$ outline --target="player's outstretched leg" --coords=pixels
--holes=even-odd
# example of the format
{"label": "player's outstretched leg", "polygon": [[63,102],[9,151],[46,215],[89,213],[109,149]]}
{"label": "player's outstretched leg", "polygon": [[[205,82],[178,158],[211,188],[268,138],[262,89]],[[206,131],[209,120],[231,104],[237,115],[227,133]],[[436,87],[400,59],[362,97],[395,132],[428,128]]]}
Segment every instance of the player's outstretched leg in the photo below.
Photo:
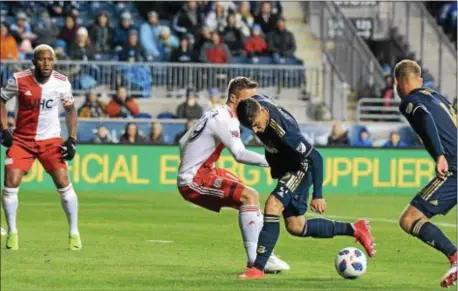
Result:
{"label": "player's outstretched leg", "polygon": [[58,189],[60,195],[62,208],[63,208],[66,214],[69,226],[69,250],[80,250],[82,247],[81,241],[78,229],[78,200],[75,192],[71,183],[68,186],[64,188]]}
{"label": "player's outstretched leg", "polygon": [[[258,243],[259,234],[263,227],[263,217],[259,208],[259,195],[255,190],[247,187],[242,191],[241,198],[242,205],[239,209],[239,224],[243,239],[248,259],[247,263],[247,267],[252,267],[256,259],[256,251]],[[277,273],[285,270],[289,270],[290,266],[285,262],[272,254],[269,258],[265,268],[266,272],[273,273]]]}
{"label": "player's outstretched leg", "polygon": [[371,233],[369,225],[367,220],[361,220],[354,223],[350,223],[331,220],[323,218],[315,218],[307,220],[307,222],[303,216],[293,216],[285,218],[285,220],[287,229],[290,234],[301,237],[326,238],[332,238],[335,236],[353,236],[361,243],[370,257],[372,257],[375,253],[375,248],[374,239]]}
{"label": "player's outstretched leg", "polygon": [[446,273],[441,281],[441,286],[446,287],[450,286],[457,280],[457,270],[456,266],[457,256],[457,248],[436,225],[430,222],[428,218],[419,210],[415,206],[409,205],[404,211],[400,219],[400,227],[406,232],[419,239],[428,245],[442,252],[449,260],[451,264],[451,268]]}

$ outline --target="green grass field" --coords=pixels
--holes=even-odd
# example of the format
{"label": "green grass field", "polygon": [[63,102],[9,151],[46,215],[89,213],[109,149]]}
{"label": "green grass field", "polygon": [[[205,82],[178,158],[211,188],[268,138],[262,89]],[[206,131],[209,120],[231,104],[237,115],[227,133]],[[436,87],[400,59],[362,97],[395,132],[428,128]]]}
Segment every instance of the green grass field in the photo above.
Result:
{"label": "green grass field", "polygon": [[[442,254],[417,240],[402,233],[396,222],[399,215],[410,199],[406,196],[336,196],[327,195],[329,217],[351,221],[360,217],[372,217],[372,229],[376,239],[378,252],[376,258],[369,261],[367,274],[355,281],[340,279],[334,268],[334,257],[341,248],[354,245],[354,239],[347,237],[324,240],[304,239],[292,237],[283,228],[275,252],[291,265],[292,270],[276,275],[270,275],[263,281],[236,281],[236,275],[244,270],[245,255],[237,223],[237,212],[225,209],[220,215],[192,206],[177,195],[166,195],[142,193],[119,194],[115,193],[80,192],[80,229],[84,246],[81,252],[67,252],[67,224],[58,196],[54,191],[40,193],[21,191],[18,224],[20,234],[20,250],[15,252],[6,250],[2,238],[1,261],[1,290],[272,290],[438,290],[440,279],[448,267]],[[434,219],[450,237],[456,238],[456,209],[448,216]],[[154,241],[172,241],[162,244]],[[6,225],[2,213],[2,226]]]}

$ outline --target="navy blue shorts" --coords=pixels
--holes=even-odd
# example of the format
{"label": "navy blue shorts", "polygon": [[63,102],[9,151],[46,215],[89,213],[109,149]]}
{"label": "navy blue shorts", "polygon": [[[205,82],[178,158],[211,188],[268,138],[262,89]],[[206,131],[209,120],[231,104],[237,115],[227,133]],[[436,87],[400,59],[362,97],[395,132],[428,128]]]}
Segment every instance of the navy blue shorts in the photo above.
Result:
{"label": "navy blue shorts", "polygon": [[445,180],[441,180],[436,177],[429,182],[413,199],[410,203],[413,206],[423,213],[426,217],[430,218],[439,214],[446,215],[457,203],[457,172],[449,172],[447,177]]}
{"label": "navy blue shorts", "polygon": [[284,207],[283,216],[285,218],[304,215],[306,212],[308,207],[309,189],[312,184],[312,179],[311,172],[304,169],[297,171],[292,171],[285,174],[282,178],[278,180],[278,183],[272,194],[281,201]]}

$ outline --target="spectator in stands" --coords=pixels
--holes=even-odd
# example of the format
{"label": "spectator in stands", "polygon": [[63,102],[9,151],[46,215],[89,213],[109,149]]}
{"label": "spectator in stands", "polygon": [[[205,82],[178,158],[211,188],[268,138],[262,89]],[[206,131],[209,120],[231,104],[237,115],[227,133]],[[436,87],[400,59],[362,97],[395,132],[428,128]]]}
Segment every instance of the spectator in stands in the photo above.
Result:
{"label": "spectator in stands", "polygon": [[206,107],[206,110],[211,110],[222,105],[221,99],[220,97],[220,93],[218,89],[218,88],[214,87],[216,88],[211,88],[209,91],[209,98],[208,103]]}
{"label": "spectator in stands", "polygon": [[286,29],[285,22],[284,18],[279,18],[277,24],[277,28],[272,32],[268,36],[268,41],[269,51],[273,54],[274,62],[277,63],[284,63],[286,58],[294,58],[294,54],[296,50],[296,44],[294,35]]}
{"label": "spectator in stands", "polygon": [[124,133],[121,137],[120,140],[120,144],[142,144],[146,143],[144,138],[140,133],[136,124],[134,123],[127,123]]}
{"label": "spectator in stands", "polygon": [[79,27],[78,27],[76,23],[76,19],[72,16],[71,15],[67,15],[65,19],[65,24],[58,36],[58,38],[64,40],[68,48],[72,43],[73,43],[76,37],[76,33]]}
{"label": "spectator in stands", "polygon": [[179,105],[177,109],[177,117],[179,118],[192,119],[197,119],[201,117],[203,113],[203,109],[202,108],[197,102],[196,93],[193,89],[189,88],[188,87],[186,94],[186,101]]}
{"label": "spectator in stands", "polygon": [[214,10],[208,13],[205,23],[207,27],[209,27],[212,31],[216,31],[222,33],[224,30],[227,24],[227,12],[222,4],[222,2],[215,2],[215,6]]}
{"label": "spectator in stands", "polygon": [[214,63],[216,64],[221,63],[230,63],[231,59],[231,54],[229,49],[227,45],[221,41],[221,37],[218,32],[212,32],[212,43],[205,43],[201,49],[200,58],[201,62]]}
{"label": "spectator in stands", "polygon": [[113,30],[109,25],[109,21],[108,14],[102,11],[97,16],[93,25],[89,28],[91,38],[97,53],[108,53],[111,51],[111,47]]}
{"label": "spectator in stands", "polygon": [[238,11],[236,14],[236,26],[240,29],[246,39],[250,36],[250,30],[254,23],[254,18],[250,11],[249,1],[243,1],[239,3]]}
{"label": "spectator in stands", "polygon": [[391,102],[394,98],[394,93],[393,80],[392,76],[388,75],[385,78],[386,84],[385,88],[381,91],[381,96],[384,101],[384,106],[387,107],[392,107],[392,103]]}
{"label": "spectator in stands", "polygon": [[390,133],[389,140],[384,143],[383,146],[385,148],[394,148],[407,147],[407,144],[403,141],[401,139],[400,134],[396,131],[394,131]]}
{"label": "spectator in stands", "polygon": [[98,127],[97,125],[97,132],[93,137],[91,141],[92,143],[97,144],[108,144],[112,143],[112,140],[107,129],[103,125],[99,125]]}
{"label": "spectator in stands", "polygon": [[64,15],[64,1],[53,1],[51,5],[48,6],[48,11],[51,17],[54,18],[63,17]]}
{"label": "spectator in stands", "polygon": [[8,128],[11,132],[15,129],[16,123],[15,114],[12,112],[8,112],[7,115],[7,124]]}
{"label": "spectator in stands", "polygon": [[267,54],[267,50],[268,46],[266,42],[261,34],[261,27],[257,24],[253,26],[252,34],[251,37],[246,40],[244,47],[244,49],[248,57],[252,58],[256,58],[261,56],[265,56]]}
{"label": "spectator in stands", "polygon": [[191,34],[195,36],[199,33],[200,27],[204,24],[203,16],[197,6],[196,1],[189,1],[184,4],[182,8],[176,15],[173,20],[173,29],[180,34],[180,36],[187,34]]}
{"label": "spectator in stands", "polygon": [[106,104],[105,104],[99,100],[99,95],[94,92],[90,91],[86,95],[84,104],[78,109],[78,116],[82,118],[96,118],[103,117],[105,112]]}
{"label": "spectator in stands", "polygon": [[177,48],[172,51],[170,59],[170,62],[184,63],[191,62],[195,62],[196,60],[196,56],[193,50],[190,49],[189,45],[189,41],[187,37],[183,36],[181,39],[180,43],[180,47]]}
{"label": "spectator in stands", "polygon": [[352,145],[352,146],[359,147],[372,147],[373,145],[372,141],[371,141],[369,132],[368,131],[364,126],[359,132],[356,140]]}
{"label": "spectator in stands", "polygon": [[75,18],[77,26],[82,24],[82,20],[79,17],[80,13],[79,12],[79,5],[78,1],[73,1],[69,3],[71,4],[70,5],[68,9],[68,14],[73,16]]}
{"label": "spectator in stands", "polygon": [[75,42],[71,44],[68,50],[68,54],[72,60],[77,60],[86,61],[95,59],[95,52],[96,52],[94,47],[91,43],[89,37],[87,29],[83,27],[80,27],[77,32],[77,36]]}
{"label": "spectator in stands", "polygon": [[202,26],[201,32],[196,39],[196,40],[195,44],[193,48],[194,52],[198,55],[200,54],[201,50],[205,43],[211,43],[212,41],[212,32],[210,28],[206,26],[204,26],[203,28]]}
{"label": "spectator in stands", "polygon": [[32,29],[27,16],[24,12],[19,12],[16,17],[17,21],[15,23],[11,25],[10,30],[11,35],[15,38],[18,45],[21,45],[23,41],[28,41],[33,42],[36,38],[36,34],[32,33]]}
{"label": "spectator in stands", "polygon": [[333,124],[331,132],[329,136],[328,137],[328,141],[327,145],[330,146],[346,146],[350,145],[350,143],[348,135],[348,131],[345,131],[342,124],[338,121]]}
{"label": "spectator in stands", "polygon": [[192,120],[187,120],[187,122],[185,124],[184,130],[176,135],[174,140],[174,144],[177,145],[178,145],[180,140],[186,133],[189,130],[193,127],[194,123],[194,121]]}
{"label": "spectator in stands", "polygon": [[277,16],[275,16],[272,12],[272,6],[270,2],[263,2],[261,11],[254,19],[255,23],[260,25],[264,34],[266,35],[273,31],[275,28],[277,24]]}
{"label": "spectator in stands", "polygon": [[149,11],[147,17],[148,17],[147,22],[141,25],[140,32],[140,41],[141,45],[147,56],[148,60],[155,60],[160,58],[160,53],[158,47],[158,39],[162,28],[159,22],[159,18],[158,14],[154,11]]}
{"label": "spectator in stands", "polygon": [[35,25],[34,30],[37,36],[37,40],[41,43],[44,43],[54,47],[57,37],[58,33],[59,35],[59,30],[57,26],[51,19],[49,14],[45,9],[44,11],[40,13],[40,18],[39,22]]}
{"label": "spectator in stands", "polygon": [[123,48],[119,55],[119,60],[123,61],[134,62],[139,62],[146,61],[147,59],[146,55],[143,50],[139,43],[138,36],[138,32],[134,29],[132,29],[129,33],[128,42]]}
{"label": "spectator in stands", "polygon": [[229,14],[227,17],[227,25],[225,29],[224,28],[223,37],[224,43],[226,43],[231,52],[231,55],[235,56],[239,56],[243,53],[244,40],[242,32],[236,27],[236,19],[235,14]]}
{"label": "spectator in stands", "polygon": [[170,59],[170,57],[172,50],[178,48],[180,45],[179,39],[175,36],[171,34],[170,28],[167,26],[163,26],[161,30],[158,46],[160,54],[162,60],[166,61]]}
{"label": "spectator in stands", "polygon": [[157,145],[164,144],[164,140],[163,131],[162,125],[158,122],[156,121],[152,123],[151,127],[151,131],[149,135],[148,142],[149,144],[153,144]]}
{"label": "spectator in stands", "polygon": [[122,49],[122,47],[127,44],[129,36],[129,31],[136,28],[133,25],[132,21],[132,17],[130,13],[131,12],[126,11],[121,14],[120,23],[118,27],[114,30],[112,45],[115,49],[117,51],[123,50]]}
{"label": "spectator in stands", "polygon": [[9,32],[8,26],[4,23],[2,21],[1,25],[0,44],[0,60],[17,60],[19,55],[18,52],[18,46],[16,40]]}
{"label": "spectator in stands", "polygon": [[135,100],[127,96],[127,91],[125,87],[121,87],[117,89],[117,94],[112,97],[106,108],[106,112],[109,117],[114,118],[121,118],[134,117],[138,115],[139,111],[139,107]]}

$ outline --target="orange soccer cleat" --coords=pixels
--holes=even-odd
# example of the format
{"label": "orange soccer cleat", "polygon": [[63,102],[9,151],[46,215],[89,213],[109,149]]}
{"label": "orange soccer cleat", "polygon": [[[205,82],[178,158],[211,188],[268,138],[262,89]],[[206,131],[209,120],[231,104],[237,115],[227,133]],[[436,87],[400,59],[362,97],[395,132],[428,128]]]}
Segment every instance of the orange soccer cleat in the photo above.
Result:
{"label": "orange soccer cleat", "polygon": [[357,240],[365,249],[369,257],[373,257],[374,256],[376,252],[375,247],[374,238],[370,230],[369,220],[363,219],[352,224],[352,225],[354,229],[354,236]]}
{"label": "orange soccer cleat", "polygon": [[245,273],[238,275],[238,279],[243,279],[254,280],[263,279],[264,277],[264,271],[261,270],[255,267],[247,268],[247,269],[245,272]]}

